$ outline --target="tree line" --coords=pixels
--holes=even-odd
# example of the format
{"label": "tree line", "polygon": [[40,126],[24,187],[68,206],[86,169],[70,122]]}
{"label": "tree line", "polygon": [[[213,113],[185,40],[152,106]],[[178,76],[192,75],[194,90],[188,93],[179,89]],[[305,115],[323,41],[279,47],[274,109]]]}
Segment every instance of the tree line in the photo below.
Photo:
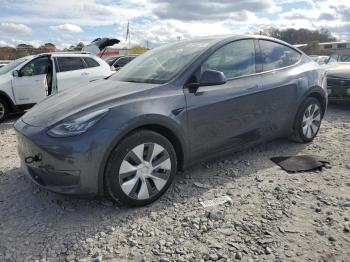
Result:
{"label": "tree line", "polygon": [[276,38],[284,41],[292,45],[301,44],[307,44],[315,41],[320,43],[325,42],[332,42],[337,40],[332,35],[329,30],[325,29],[316,30],[302,29],[304,28],[299,29],[295,29],[291,28],[281,30],[275,28],[271,28],[263,31],[258,32],[258,34],[264,35]]}
{"label": "tree line", "polygon": [[316,30],[300,29],[294,29],[292,28],[281,30],[274,28],[270,28],[272,29],[267,29],[263,31],[258,32],[258,34],[264,35],[276,38],[284,41],[290,44],[294,45],[303,44],[307,45],[299,48],[304,52],[309,55],[330,55],[330,51],[320,51],[320,47],[319,43],[333,42],[337,40],[330,32],[329,30],[325,29]]}
{"label": "tree line", "polygon": [[72,45],[69,47],[62,50],[57,49],[55,45],[52,43],[46,43],[38,47],[35,47],[31,45],[25,44],[20,44],[15,47],[0,47],[0,60],[14,60],[25,56],[41,54],[42,53],[49,53],[59,51],[81,51],[84,46],[85,45],[81,42],[76,45]]}
{"label": "tree line", "polygon": [[[318,52],[319,48],[318,43],[336,41],[336,38],[326,29],[315,30],[303,29],[296,29],[290,28],[281,30],[276,28],[271,28],[256,33],[276,38],[284,41],[288,43],[293,45],[298,44],[309,44],[302,49],[308,54],[314,54]],[[62,51],[57,49],[55,45],[51,43],[47,43],[37,48],[36,48],[31,45],[24,44],[20,44],[15,47],[0,47],[0,60],[13,60],[21,57],[43,53],[49,52]],[[63,49],[63,51],[81,51],[84,46],[82,42]],[[144,53],[147,49],[141,46],[136,46],[131,48],[130,52],[139,53]]]}

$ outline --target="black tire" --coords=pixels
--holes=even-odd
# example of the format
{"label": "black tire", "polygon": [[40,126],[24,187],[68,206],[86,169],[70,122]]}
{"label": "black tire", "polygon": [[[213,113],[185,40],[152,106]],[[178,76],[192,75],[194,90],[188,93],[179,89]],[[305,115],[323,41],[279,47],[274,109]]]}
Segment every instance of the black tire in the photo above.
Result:
{"label": "black tire", "polygon": [[[308,143],[314,140],[314,139],[317,135],[319,131],[321,123],[323,116],[322,107],[320,103],[316,98],[312,97],[307,97],[302,103],[299,108],[298,112],[296,116],[295,121],[293,128],[293,133],[290,139],[296,142],[301,143]],[[315,105],[318,107],[319,111],[320,118],[318,128],[316,132],[316,130],[312,130],[311,136],[307,137],[303,131],[303,126],[306,127],[303,124],[304,115],[305,115],[308,108],[313,105]],[[317,114],[315,110],[315,115]]]}
{"label": "black tire", "polygon": [[0,123],[4,121],[7,117],[9,112],[9,108],[8,103],[4,100],[0,98]]}
{"label": "black tire", "polygon": [[[131,206],[143,206],[152,203],[164,194],[171,184],[177,171],[177,160],[176,153],[173,146],[169,140],[158,133],[147,130],[141,130],[133,133],[128,136],[121,141],[112,152],[109,158],[106,166],[105,181],[105,186],[109,195],[115,200],[124,204]],[[149,178],[138,178],[138,172],[142,173],[144,169],[140,168],[143,162],[139,163],[134,162],[130,155],[134,156],[135,149],[141,146],[142,148],[143,160],[150,164],[148,172],[153,168],[153,163],[157,161],[157,164],[165,162],[170,165],[170,170],[159,168],[159,172],[166,178],[161,181],[163,187],[159,190],[157,180]],[[125,166],[125,160],[129,165],[131,162],[133,167],[137,167],[139,171],[130,171],[121,174],[122,164]],[[143,185],[146,185],[149,198],[145,199],[139,199],[140,190]],[[124,185],[130,182],[135,185],[129,187],[132,193],[127,194],[123,191],[121,183]],[[157,155],[153,155],[154,148],[160,148],[165,149]],[[149,158],[150,160],[145,161],[145,158]],[[153,171],[149,172],[154,175]],[[150,154],[153,156],[148,156]]]}

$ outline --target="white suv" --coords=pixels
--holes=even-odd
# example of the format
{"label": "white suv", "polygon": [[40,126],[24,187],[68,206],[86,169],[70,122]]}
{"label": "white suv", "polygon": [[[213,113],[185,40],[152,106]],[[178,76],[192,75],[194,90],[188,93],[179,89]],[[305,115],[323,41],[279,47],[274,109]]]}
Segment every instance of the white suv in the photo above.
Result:
{"label": "white suv", "polygon": [[87,53],[60,53],[58,52],[24,57],[16,60],[0,69],[0,123],[4,120],[8,114],[18,111],[22,111],[31,107],[42,100],[47,96],[56,92],[85,85],[91,82],[108,77],[114,73],[106,62],[94,55]]}

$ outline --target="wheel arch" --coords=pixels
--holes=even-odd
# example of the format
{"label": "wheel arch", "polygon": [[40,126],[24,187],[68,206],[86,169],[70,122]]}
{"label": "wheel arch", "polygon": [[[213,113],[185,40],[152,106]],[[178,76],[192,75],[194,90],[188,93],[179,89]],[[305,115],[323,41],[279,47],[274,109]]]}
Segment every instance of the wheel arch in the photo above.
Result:
{"label": "wheel arch", "polygon": [[98,189],[99,195],[105,195],[105,174],[106,170],[107,162],[112,152],[124,138],[131,134],[140,130],[148,130],[156,132],[164,136],[171,142],[174,147],[177,156],[178,164],[178,170],[182,170],[189,158],[188,154],[187,144],[185,138],[180,128],[175,121],[170,120],[165,117],[159,116],[153,117],[147,116],[149,117],[143,117],[142,121],[133,120],[132,123],[127,124],[120,130],[107,150],[104,156],[100,166],[98,177]]}
{"label": "wheel arch", "polygon": [[322,110],[323,117],[327,109],[327,102],[328,104],[327,94],[325,94],[325,90],[318,86],[311,88],[304,96],[302,100],[300,101],[299,106],[304,102],[306,98],[312,97],[316,99],[320,102],[322,109]]}
{"label": "wheel arch", "polygon": [[6,102],[7,102],[8,105],[11,113],[13,113],[15,110],[15,106],[12,100],[5,92],[1,91],[0,92],[0,98],[4,100]]}
{"label": "wheel arch", "polygon": [[322,111],[322,116],[324,116],[325,112],[326,112],[328,99],[327,100],[327,95],[322,87],[316,86],[314,87],[309,89],[309,91],[304,94],[301,98],[298,103],[297,109],[294,116],[292,128],[290,133],[289,136],[292,140],[296,141],[296,140],[292,138],[294,133],[296,129],[296,126],[299,109],[306,99],[311,98],[315,98],[320,103]]}
{"label": "wheel arch", "polygon": [[[159,124],[148,124],[141,126],[133,131],[134,133],[138,130],[148,130],[153,131],[162,135],[168,139],[174,147],[177,156],[178,164],[178,168],[180,171],[183,167],[184,161],[184,149],[178,136],[169,128]],[[132,133],[131,131],[129,134]]]}

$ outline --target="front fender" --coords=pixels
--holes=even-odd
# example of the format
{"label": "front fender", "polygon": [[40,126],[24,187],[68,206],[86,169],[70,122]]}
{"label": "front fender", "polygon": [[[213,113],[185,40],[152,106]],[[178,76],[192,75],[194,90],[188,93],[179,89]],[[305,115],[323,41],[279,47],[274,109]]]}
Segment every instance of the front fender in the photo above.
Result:
{"label": "front fender", "polygon": [[[182,155],[182,162],[186,163],[190,157],[189,154],[189,143],[187,140],[187,124],[186,103],[183,90],[175,86],[161,87],[152,89],[147,92],[139,93],[134,97],[130,98],[124,103],[113,106],[110,111],[94,128],[101,129],[108,129],[113,130],[114,136],[110,140],[110,144],[105,152],[100,166],[99,175],[99,192],[103,192],[104,183],[103,179],[105,171],[105,166],[112,151],[125,136],[138,129],[142,128],[146,128],[157,131],[164,131],[171,132],[172,136],[176,139],[178,147],[181,147]],[[159,127],[158,129],[153,127]]]}

